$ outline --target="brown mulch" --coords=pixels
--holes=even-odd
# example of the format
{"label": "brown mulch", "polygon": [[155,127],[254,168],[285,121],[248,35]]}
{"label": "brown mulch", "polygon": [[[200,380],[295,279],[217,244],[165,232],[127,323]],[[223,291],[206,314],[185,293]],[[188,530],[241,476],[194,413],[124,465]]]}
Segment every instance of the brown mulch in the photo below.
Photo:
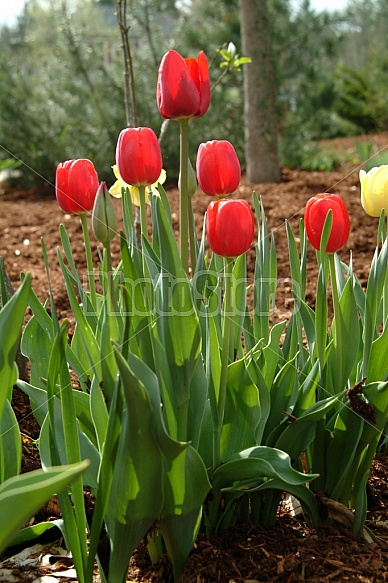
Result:
{"label": "brown mulch", "polygon": [[[353,541],[350,530],[336,523],[313,531],[298,517],[292,517],[280,509],[276,526],[268,530],[255,526],[240,526],[210,540],[200,535],[181,579],[181,583],[251,583],[269,581],[309,581],[314,582],[345,581],[380,582],[388,581],[388,458],[383,456],[374,461],[369,483],[369,506],[367,525],[377,538],[374,544]],[[295,234],[307,199],[315,194],[329,191],[342,196],[348,208],[351,219],[351,233],[347,244],[340,254],[346,262],[349,258],[349,250],[353,252],[353,268],[362,283],[366,282],[376,242],[377,220],[367,216],[361,207],[358,174],[356,166],[349,166],[330,173],[300,171],[283,169],[281,184],[250,185],[243,179],[237,196],[251,201],[253,188],[262,196],[270,232],[274,231],[278,262],[279,287],[275,319],[289,318],[292,308],[290,297],[290,277],[287,242],[285,232],[285,219],[289,220]],[[0,254],[4,258],[6,269],[15,288],[20,284],[20,272],[31,271],[33,288],[42,302],[47,299],[48,287],[41,250],[41,236],[45,239],[50,265],[52,286],[59,318],[72,318],[62,277],[59,271],[56,255],[60,241],[58,227],[61,222],[65,224],[74,249],[75,261],[82,271],[86,266],[80,224],[77,217],[65,215],[57,205],[52,184],[28,190],[8,189],[0,184]],[[20,391],[14,390],[13,405],[21,428],[23,443],[23,472],[39,467],[39,454],[35,442],[40,432],[32,414],[28,400]],[[157,583],[171,581],[171,568],[166,558],[162,557],[155,565],[151,565],[144,547],[140,545],[132,560],[128,581],[140,583]],[[310,248],[307,269],[308,290],[307,299],[313,305],[317,275],[315,253]],[[199,230],[209,198],[198,193],[193,200],[196,219]],[[168,193],[171,202],[174,224],[177,225],[178,207],[178,193],[172,188]],[[373,141],[382,149],[388,145],[388,133],[373,137]],[[112,246],[113,260],[118,262],[119,244],[116,237]],[[347,148],[353,143],[350,139],[335,142],[335,147]],[[252,249],[247,256],[251,271],[253,267],[254,254]],[[121,218],[120,202],[116,200],[119,222]]]}

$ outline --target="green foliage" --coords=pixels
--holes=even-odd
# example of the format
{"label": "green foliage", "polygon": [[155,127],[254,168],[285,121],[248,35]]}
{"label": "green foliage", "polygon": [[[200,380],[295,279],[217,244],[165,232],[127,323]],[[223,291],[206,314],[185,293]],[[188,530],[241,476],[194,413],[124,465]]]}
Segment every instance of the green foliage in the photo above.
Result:
{"label": "green foliage", "polygon": [[[9,479],[0,485],[0,515],[2,522],[2,528],[0,534],[0,554],[14,540],[20,542],[25,539],[21,537],[13,539],[17,532],[34,513],[48,500],[55,494],[59,492],[84,471],[89,462],[83,463],[71,466],[62,466],[58,468],[50,468],[46,471],[37,470],[18,476]],[[39,537],[39,532],[34,534]]]}
{"label": "green foliage", "polygon": [[[19,161],[22,182],[29,183],[44,180],[52,182],[57,163],[66,159],[87,157],[93,159],[101,178],[110,183],[113,179],[110,167],[114,161],[115,139],[126,123],[123,113],[122,53],[113,2],[77,3],[72,12],[58,6],[46,6],[36,0],[29,0],[17,27],[0,30],[0,42],[3,58],[0,65],[0,139],[3,149],[2,155]],[[269,0],[278,91],[278,107],[283,164],[304,168],[302,156],[295,158],[293,154],[312,140],[386,129],[388,123],[385,98],[385,81],[388,64],[384,49],[386,14],[382,0],[361,5],[354,0],[343,13],[316,13],[305,3],[294,13],[286,0]],[[172,46],[186,56],[194,56],[203,48],[210,59],[213,89],[211,106],[205,120],[201,119],[193,126],[190,137],[193,150],[203,141],[228,136],[233,142],[240,159],[244,160],[243,107],[241,56],[230,63],[228,44],[232,43],[237,54],[241,44],[237,0],[209,2],[200,0],[177,7],[173,2],[152,1],[133,3],[127,8],[139,125],[149,125],[159,134],[163,121],[154,108],[156,71],[162,55]],[[173,145],[178,133],[177,124],[169,123],[163,138],[165,165],[171,180],[178,174],[178,160]],[[335,164],[330,162],[311,166],[326,169]],[[226,71],[234,73],[223,78]]]}
{"label": "green foliage", "polygon": [[385,151],[380,152],[377,147],[370,142],[361,142],[356,144],[355,149],[356,152],[355,163],[361,163],[363,169],[367,172],[374,167],[388,164],[388,152],[384,150]]}
{"label": "green foliage", "polygon": [[[17,420],[11,406],[12,388],[17,378],[17,369],[15,361],[31,283],[31,276],[27,275],[16,293],[6,302],[1,306],[0,313],[0,494],[0,518],[2,526],[0,533],[0,554],[10,544],[24,540],[30,535],[38,536],[38,533],[31,533],[18,536],[17,532],[33,514],[53,495],[66,487],[72,481],[86,469],[88,462],[76,465],[50,469],[46,471],[39,470],[19,476],[21,461],[21,439]],[[0,278],[4,279],[1,271]]]}
{"label": "green foliage", "polygon": [[103,179],[110,176],[109,165],[118,131],[123,123],[121,109],[121,88],[115,77],[120,69],[108,66],[106,50],[109,46],[109,38],[104,40],[103,25],[97,14],[92,18],[82,13],[76,21],[59,8],[43,9],[35,5],[24,26],[2,38],[3,47],[0,71],[1,86],[0,97],[0,130],[1,142],[8,156],[12,156],[19,161],[23,182],[46,180],[53,183],[56,165],[60,161],[76,157],[93,158]]}
{"label": "green foliage", "polygon": [[337,150],[333,147],[327,146],[323,146],[313,142],[307,142],[299,143],[294,141],[282,140],[280,146],[281,155],[284,164],[289,167],[310,171],[318,171],[329,172],[334,170],[344,163],[348,161],[348,154]]}
{"label": "green foliage", "polygon": [[350,121],[366,133],[377,130],[379,125],[376,118],[375,103],[376,99],[375,88],[365,74],[343,67],[338,72],[339,81],[338,96],[336,107],[337,112],[345,119]]}

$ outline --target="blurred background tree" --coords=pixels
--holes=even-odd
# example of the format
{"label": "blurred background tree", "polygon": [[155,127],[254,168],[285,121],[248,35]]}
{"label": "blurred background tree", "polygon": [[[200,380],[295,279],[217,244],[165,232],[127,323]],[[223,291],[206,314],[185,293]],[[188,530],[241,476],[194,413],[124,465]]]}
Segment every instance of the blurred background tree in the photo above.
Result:
{"label": "blurred background tree", "polygon": [[[6,159],[20,160],[20,179],[27,185],[43,180],[53,182],[57,163],[66,159],[86,157],[93,160],[101,178],[111,184],[116,140],[120,131],[126,124],[123,94],[123,72],[120,34],[115,13],[115,0],[71,0],[60,2],[49,0],[26,0],[25,9],[15,25],[0,28],[0,163]],[[333,13],[313,11],[308,0],[267,0],[274,63],[281,163],[293,167],[303,167],[309,144],[320,139],[388,130],[388,117],[386,104],[388,0],[349,0],[346,10]],[[190,124],[191,152],[195,152],[199,142],[211,139],[228,139],[233,142],[244,167],[243,90],[243,70],[227,74],[219,83],[221,56],[218,50],[233,42],[238,52],[242,54],[238,0],[128,0],[128,22],[135,77],[139,125],[149,125],[159,134],[163,122],[155,105],[157,68],[163,54],[172,47],[186,56],[195,56],[203,48],[209,59],[213,86],[212,103],[207,115]],[[164,163],[171,181],[175,179],[178,165],[177,154],[178,124],[170,122],[163,143]]]}
{"label": "blurred background tree", "polygon": [[240,0],[241,36],[243,52],[251,58],[251,65],[244,70],[244,118],[246,165],[247,179],[251,182],[261,183],[266,182],[277,182],[281,179],[278,156],[278,126],[276,100],[276,92],[272,38],[267,0]]}

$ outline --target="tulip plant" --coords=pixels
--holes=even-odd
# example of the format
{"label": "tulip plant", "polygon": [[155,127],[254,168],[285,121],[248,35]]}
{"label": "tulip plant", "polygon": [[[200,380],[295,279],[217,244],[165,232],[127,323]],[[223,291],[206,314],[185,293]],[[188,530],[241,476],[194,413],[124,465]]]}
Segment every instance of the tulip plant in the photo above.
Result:
{"label": "tulip plant", "polygon": [[[57,492],[64,489],[88,467],[87,461],[74,465],[48,468],[47,471],[37,470],[20,475],[22,452],[21,438],[16,418],[11,405],[12,388],[17,378],[16,356],[19,344],[23,321],[31,286],[31,276],[27,275],[17,292],[9,298],[5,291],[5,278],[2,261],[0,267],[1,306],[0,313],[0,433],[0,519],[1,523],[0,536],[0,554],[10,544],[21,544],[33,535],[34,526],[20,530],[30,517]],[[40,526],[38,534],[42,534],[46,528],[54,526],[55,522]]]}
{"label": "tulip plant", "polygon": [[[72,160],[58,165],[56,185],[57,201],[66,213],[79,214],[84,229],[87,279],[74,261],[71,242],[64,227],[60,226],[61,246],[57,255],[76,325],[71,336],[68,321],[57,321],[53,291],[49,292],[50,314],[31,289],[28,298],[33,314],[22,335],[22,350],[32,363],[30,380],[17,383],[30,398],[34,414],[41,427],[39,447],[43,468],[90,462],[82,475],[75,478],[70,489],[59,493],[65,542],[71,550],[80,583],[92,583],[96,557],[102,582],[125,583],[130,557],[141,540],[146,536],[151,559],[166,551],[172,562],[175,579],[179,579],[200,528],[211,534],[222,532],[239,521],[273,525],[284,491],[299,499],[306,519],[313,526],[332,519],[334,505],[351,522],[355,537],[365,536],[366,484],[373,456],[381,440],[388,413],[388,374],[385,356],[388,346],[387,296],[387,239],[380,236],[365,290],[349,264],[340,260],[338,252],[348,239],[350,220],[342,198],[324,193],[307,202],[297,237],[286,224],[294,302],[291,320],[273,324],[270,317],[277,286],[276,242],[268,230],[263,202],[253,193],[252,204],[229,196],[238,188],[241,174],[238,158],[230,141],[215,140],[199,145],[195,172],[204,196],[215,197],[208,206],[201,241],[196,236],[191,203],[196,181],[188,150],[188,129],[210,106],[208,61],[202,51],[196,59],[185,59],[172,50],[162,58],[157,81],[157,104],[163,117],[181,123],[180,221],[179,245],[175,238],[168,199],[162,185],[162,156],[157,138],[150,128],[126,128],[118,135],[113,195],[122,194],[123,224],[119,234],[121,259],[113,266],[109,245],[117,230],[117,219],[104,182],[99,185],[93,165],[89,160]],[[306,264],[308,238],[317,251],[319,270],[315,311],[306,302]],[[91,210],[93,232],[102,245],[94,264],[86,218]],[[132,218],[132,201],[140,205],[142,234],[139,248]],[[108,563],[99,556],[99,540],[104,531],[111,545]],[[363,204],[375,208],[375,190],[364,179]],[[84,486],[94,494],[93,517],[85,512]],[[254,273],[247,273],[246,253],[256,252]],[[329,283],[334,307],[334,319],[328,317]],[[388,210],[386,182],[384,195],[376,206]],[[50,271],[43,242],[48,282]],[[253,241],[257,221],[257,243]]]}

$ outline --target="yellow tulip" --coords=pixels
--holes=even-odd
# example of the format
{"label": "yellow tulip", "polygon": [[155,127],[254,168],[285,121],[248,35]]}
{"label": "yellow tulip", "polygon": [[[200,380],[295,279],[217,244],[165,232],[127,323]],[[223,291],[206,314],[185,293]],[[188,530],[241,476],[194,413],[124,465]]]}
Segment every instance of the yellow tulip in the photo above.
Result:
{"label": "yellow tulip", "polygon": [[[139,188],[128,184],[124,182],[120,175],[117,165],[113,165],[112,169],[117,180],[116,181],[109,190],[109,193],[113,196],[117,198],[121,198],[122,194],[122,188],[128,188],[130,192],[132,203],[137,206],[140,206]],[[159,195],[157,188],[158,184],[163,184],[166,179],[166,173],[163,168],[158,180],[153,184],[147,187],[146,188],[146,203],[150,205],[149,196],[150,190],[153,195]]]}
{"label": "yellow tulip", "polygon": [[388,165],[380,165],[382,166],[372,168],[367,174],[364,170],[360,170],[359,176],[361,185],[361,202],[364,209],[367,214],[374,217],[379,217],[382,209],[384,209],[387,216],[388,214]]}

